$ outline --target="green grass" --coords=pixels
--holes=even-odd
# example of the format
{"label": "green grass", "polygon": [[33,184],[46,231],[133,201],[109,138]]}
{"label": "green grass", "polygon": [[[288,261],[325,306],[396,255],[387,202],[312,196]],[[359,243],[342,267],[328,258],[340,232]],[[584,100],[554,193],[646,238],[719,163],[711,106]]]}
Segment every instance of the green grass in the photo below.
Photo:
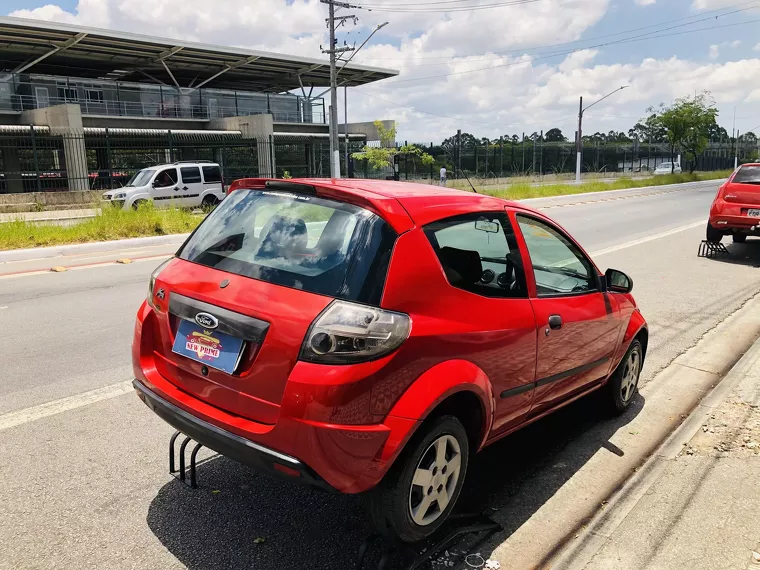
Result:
{"label": "green grass", "polygon": [[578,184],[559,184],[533,185],[524,183],[511,185],[503,188],[476,188],[481,192],[498,197],[516,200],[521,199],[567,195],[592,192],[597,192],[673,184],[688,182],[714,180],[728,177],[732,170],[698,173],[687,173],[635,179],[627,178],[621,178],[613,182],[590,182]]}
{"label": "green grass", "polygon": [[158,210],[150,206],[143,206],[136,211],[127,211],[115,208],[104,208],[102,212],[95,217],[72,226],[42,225],[19,220],[0,224],[0,250],[4,250],[121,239],[134,237],[157,236],[190,232],[199,224],[203,217],[184,210],[173,209],[169,210]]}

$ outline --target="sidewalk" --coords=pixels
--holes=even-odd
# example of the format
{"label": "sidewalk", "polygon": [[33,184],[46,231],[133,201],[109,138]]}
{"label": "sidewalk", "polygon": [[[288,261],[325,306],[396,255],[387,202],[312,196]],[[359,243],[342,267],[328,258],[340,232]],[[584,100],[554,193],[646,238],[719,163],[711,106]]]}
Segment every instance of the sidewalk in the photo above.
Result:
{"label": "sidewalk", "polygon": [[590,526],[569,557],[562,558],[554,568],[581,570],[653,570],[683,568],[712,570],[721,569],[760,569],[760,341],[756,342],[722,382],[729,384],[714,404],[709,396],[682,427],[697,431],[686,440],[670,441],[681,446],[670,456],[662,450],[641,468],[638,481],[624,487],[607,508]]}

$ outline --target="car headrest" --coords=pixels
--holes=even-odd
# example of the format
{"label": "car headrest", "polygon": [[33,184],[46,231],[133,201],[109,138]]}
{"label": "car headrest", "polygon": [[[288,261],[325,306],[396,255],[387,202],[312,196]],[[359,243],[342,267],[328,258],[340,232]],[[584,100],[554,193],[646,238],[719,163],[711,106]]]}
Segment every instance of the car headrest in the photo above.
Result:
{"label": "car headrest", "polygon": [[455,285],[472,285],[479,281],[482,275],[482,266],[479,253],[477,251],[460,249],[447,246],[440,249],[438,253],[441,262],[451,283]]}
{"label": "car headrest", "polygon": [[293,218],[278,215],[272,217],[268,222],[264,229],[268,229],[261,243],[259,250],[258,255],[266,257],[289,257],[292,255],[301,253],[306,249],[308,240],[306,224],[303,219]]}

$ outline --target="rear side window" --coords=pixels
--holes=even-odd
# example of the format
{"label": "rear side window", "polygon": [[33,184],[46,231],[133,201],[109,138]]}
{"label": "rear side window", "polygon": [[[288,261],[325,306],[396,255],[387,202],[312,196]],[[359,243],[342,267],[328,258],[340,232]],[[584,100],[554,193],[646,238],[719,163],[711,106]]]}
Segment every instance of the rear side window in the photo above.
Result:
{"label": "rear side window", "polygon": [[397,234],[382,218],[366,210],[349,204],[317,197],[270,190],[237,190],[229,195],[203,222],[181,250],[179,257],[191,262],[275,284],[342,299],[376,305],[380,303],[390,258]]}
{"label": "rear side window", "polygon": [[180,170],[182,178],[183,183],[197,183],[201,182],[201,175],[199,167],[181,167]]}
{"label": "rear side window", "polygon": [[745,166],[740,167],[733,179],[732,182],[736,183],[755,184],[760,184],[760,166]]}
{"label": "rear side window", "polygon": [[202,168],[204,180],[205,183],[217,183],[221,182],[222,178],[221,174],[221,170],[219,166],[203,166]]}
{"label": "rear side window", "polygon": [[514,234],[507,217],[504,213],[477,213],[453,217],[429,224],[424,229],[425,234],[430,242],[440,262],[448,281],[452,286],[487,297],[502,297],[511,298],[527,296],[523,266]]}

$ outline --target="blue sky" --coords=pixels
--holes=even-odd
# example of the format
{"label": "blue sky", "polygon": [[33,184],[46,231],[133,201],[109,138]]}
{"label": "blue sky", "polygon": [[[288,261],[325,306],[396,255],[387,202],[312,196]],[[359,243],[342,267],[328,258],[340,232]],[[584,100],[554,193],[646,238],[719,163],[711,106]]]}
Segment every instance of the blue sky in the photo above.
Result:
{"label": "blue sky", "polygon": [[[730,130],[734,106],[740,128],[760,126],[760,49],[760,0],[540,0],[522,6],[453,14],[362,11],[359,29],[342,28],[339,39],[359,43],[376,24],[386,20],[390,22],[353,61],[401,71],[399,78],[363,87],[349,99],[354,120],[397,119],[400,135],[411,140],[433,140],[450,135],[457,127],[486,136],[559,127],[572,133],[579,94],[592,101],[621,83],[632,86],[588,113],[589,130],[627,130],[650,106],[705,89],[712,92],[720,111],[719,122]],[[0,0],[0,15],[19,9],[34,17],[60,19],[90,25],[215,44],[242,46],[321,58],[319,46],[324,44],[326,7],[314,0],[78,0]],[[601,46],[589,52],[535,59],[546,52],[561,52],[613,42],[628,36],[647,33],[670,36]],[[399,0],[355,0],[376,5],[399,4]],[[530,49],[565,42],[573,44],[545,49]],[[715,18],[717,14],[748,8],[752,9]],[[487,0],[460,0],[472,6]],[[655,24],[673,29],[655,31]],[[494,65],[494,70],[471,72]]]}

